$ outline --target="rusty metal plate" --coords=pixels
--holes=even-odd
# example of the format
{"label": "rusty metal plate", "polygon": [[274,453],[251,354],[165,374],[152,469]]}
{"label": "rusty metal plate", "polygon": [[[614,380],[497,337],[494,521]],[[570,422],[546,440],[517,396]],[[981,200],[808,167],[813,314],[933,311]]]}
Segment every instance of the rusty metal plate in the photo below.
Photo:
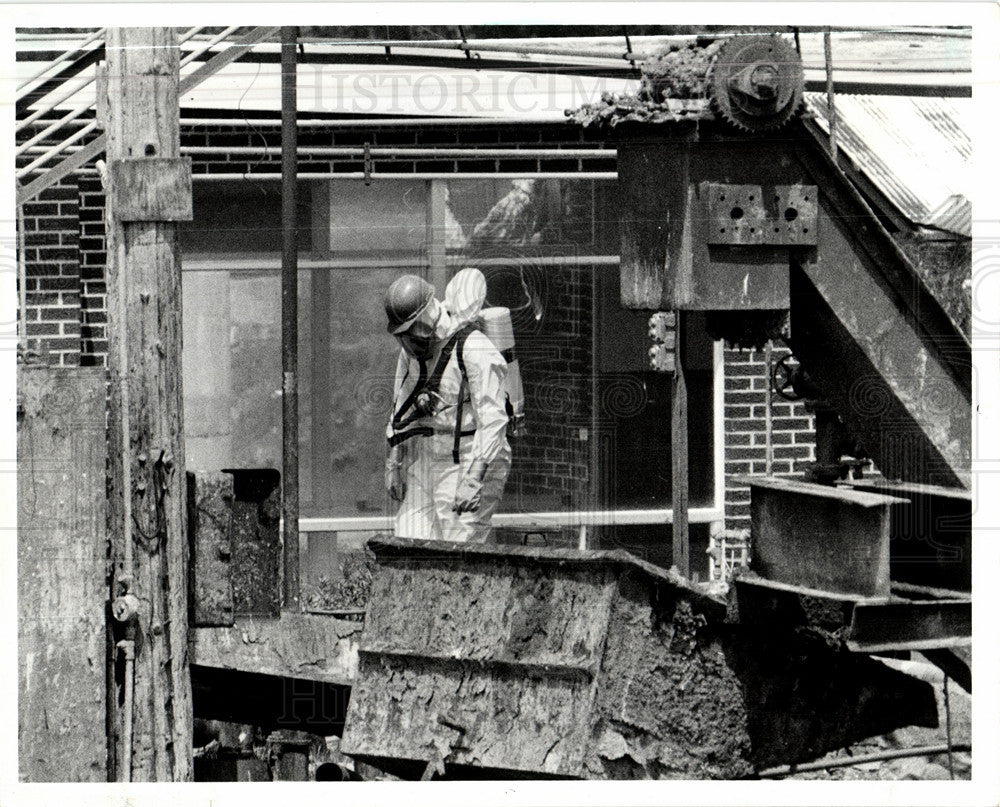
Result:
{"label": "rusty metal plate", "polygon": [[798,586],[865,597],[888,597],[890,593],[889,552],[890,505],[906,501],[899,498],[777,478],[748,478],[751,494],[752,570],[766,579]]}
{"label": "rusty metal plate", "polygon": [[280,511],[280,473],[273,469],[223,469],[224,473],[232,473],[234,496],[231,531],[233,604],[235,615],[278,616],[280,612],[280,583],[281,539],[279,531]]}
{"label": "rusty metal plate", "polygon": [[233,500],[233,479],[228,473],[198,474],[188,473],[188,525],[191,550],[190,573],[190,588],[192,625],[198,627],[233,625],[233,590],[231,572],[232,548],[230,536]]}
{"label": "rusty metal plate", "polygon": [[707,205],[707,238],[709,244],[746,246],[751,245],[813,246],[817,244],[818,223],[817,187],[809,185],[736,185],[704,182],[699,187],[699,196]]}

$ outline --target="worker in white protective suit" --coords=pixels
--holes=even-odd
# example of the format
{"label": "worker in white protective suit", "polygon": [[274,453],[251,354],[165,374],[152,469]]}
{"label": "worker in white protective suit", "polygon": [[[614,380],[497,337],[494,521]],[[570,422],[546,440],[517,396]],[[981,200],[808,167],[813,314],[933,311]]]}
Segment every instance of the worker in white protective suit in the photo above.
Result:
{"label": "worker in white protective suit", "polygon": [[387,290],[385,301],[389,332],[402,344],[395,375],[393,409],[387,432],[389,447],[385,477],[386,487],[392,499],[401,502],[396,519],[396,537],[482,543],[490,536],[491,518],[499,503],[511,464],[511,451],[507,438],[508,417],[505,394],[506,362],[495,346],[474,324],[486,298],[485,278],[476,268],[460,271],[448,285],[444,303],[435,298],[435,287],[415,274],[397,279]]}

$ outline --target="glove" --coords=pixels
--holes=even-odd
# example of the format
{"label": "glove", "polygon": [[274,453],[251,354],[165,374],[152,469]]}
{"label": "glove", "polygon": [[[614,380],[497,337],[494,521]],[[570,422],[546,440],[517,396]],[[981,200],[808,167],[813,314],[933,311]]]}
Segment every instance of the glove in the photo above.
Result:
{"label": "glove", "polygon": [[402,463],[399,455],[398,448],[394,447],[390,452],[385,464],[385,487],[391,499],[400,503],[405,496],[406,490],[406,485],[403,470]]}
{"label": "glove", "polygon": [[475,512],[480,506],[483,485],[482,481],[486,471],[486,464],[477,460],[472,465],[460,482],[457,489],[455,501],[452,509],[459,514],[466,512]]}

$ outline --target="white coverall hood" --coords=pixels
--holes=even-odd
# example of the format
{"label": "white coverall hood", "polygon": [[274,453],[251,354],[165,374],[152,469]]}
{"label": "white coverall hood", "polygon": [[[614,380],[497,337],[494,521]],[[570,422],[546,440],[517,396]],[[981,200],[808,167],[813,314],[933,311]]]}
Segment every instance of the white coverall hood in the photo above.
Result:
{"label": "white coverall hood", "polygon": [[452,327],[455,331],[477,318],[486,300],[486,280],[481,271],[473,267],[468,267],[459,271],[448,284],[445,291],[444,305],[452,319]]}

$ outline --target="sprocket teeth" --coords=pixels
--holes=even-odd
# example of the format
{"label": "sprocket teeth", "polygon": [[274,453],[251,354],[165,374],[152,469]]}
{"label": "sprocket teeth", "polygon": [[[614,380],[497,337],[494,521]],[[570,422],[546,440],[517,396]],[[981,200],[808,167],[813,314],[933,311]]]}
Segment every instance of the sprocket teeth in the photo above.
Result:
{"label": "sprocket teeth", "polygon": [[[784,40],[774,35],[754,35],[730,39],[722,45],[710,69],[709,88],[712,106],[720,116],[736,129],[749,133],[773,131],[787,123],[801,109],[803,80],[801,60],[798,53]],[[771,114],[758,115],[753,109],[740,109],[740,95],[731,93],[730,83],[756,62],[775,65],[779,83],[779,97],[788,96],[785,105]],[[752,76],[746,76],[745,81],[753,81]],[[744,97],[744,106],[751,105]]]}

